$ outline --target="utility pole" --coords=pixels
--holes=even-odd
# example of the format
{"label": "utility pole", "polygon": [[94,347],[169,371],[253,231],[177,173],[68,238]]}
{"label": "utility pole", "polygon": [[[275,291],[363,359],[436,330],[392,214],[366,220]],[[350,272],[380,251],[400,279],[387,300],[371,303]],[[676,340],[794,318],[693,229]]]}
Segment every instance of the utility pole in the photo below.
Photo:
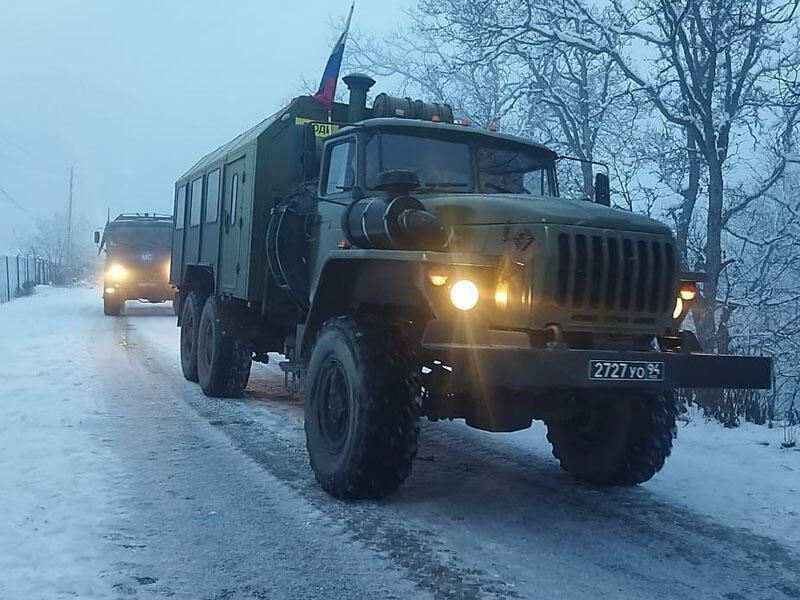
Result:
{"label": "utility pole", "polygon": [[66,258],[67,268],[71,268],[72,264],[72,251],[71,238],[73,201],[73,190],[74,168],[70,166],[69,193],[68,212],[67,235],[67,253]]}

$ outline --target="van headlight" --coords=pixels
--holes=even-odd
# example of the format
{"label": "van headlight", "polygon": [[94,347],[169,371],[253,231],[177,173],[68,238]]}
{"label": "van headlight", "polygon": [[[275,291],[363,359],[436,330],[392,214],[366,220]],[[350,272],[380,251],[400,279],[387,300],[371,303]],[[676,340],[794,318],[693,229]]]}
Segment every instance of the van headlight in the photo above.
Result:
{"label": "van headlight", "polygon": [[106,272],[106,277],[113,280],[121,280],[125,278],[127,274],[127,270],[121,265],[117,263],[110,266]]}
{"label": "van headlight", "polygon": [[479,298],[479,290],[476,284],[472,281],[468,279],[463,279],[454,283],[450,289],[450,298],[453,305],[458,309],[464,311],[470,310],[476,306]]}

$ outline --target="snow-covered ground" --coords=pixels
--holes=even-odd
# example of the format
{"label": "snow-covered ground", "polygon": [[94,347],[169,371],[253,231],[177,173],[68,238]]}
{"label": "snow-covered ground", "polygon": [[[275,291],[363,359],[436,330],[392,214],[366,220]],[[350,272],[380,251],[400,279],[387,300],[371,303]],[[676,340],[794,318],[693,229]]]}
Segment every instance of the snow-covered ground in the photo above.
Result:
{"label": "snow-covered ground", "polygon": [[66,596],[108,598],[113,592],[105,577],[109,568],[107,543],[108,521],[118,507],[118,497],[110,482],[116,466],[116,458],[81,426],[105,410],[102,395],[96,386],[85,332],[76,316],[81,307],[76,305],[73,291],[39,287],[35,297],[23,298],[0,307],[0,503],[0,597],[14,599]]}
{"label": "snow-covered ground", "polygon": [[[780,428],[769,428],[748,423],[734,429],[725,428],[717,422],[706,419],[695,410],[678,425],[678,435],[672,453],[661,472],[640,487],[649,491],[664,503],[679,505],[722,523],[735,525],[792,545],[800,550],[800,448],[781,448],[783,433]],[[473,436],[483,438],[490,444],[495,437],[497,445],[514,447],[516,451],[534,453],[546,459],[551,456],[550,446],[546,439],[544,424],[535,422],[529,430],[507,434],[489,434],[464,428]]]}
{"label": "snow-covered ground", "polygon": [[424,426],[419,459],[406,486],[392,498],[378,503],[341,503],[316,488],[305,459],[300,399],[283,387],[283,377],[274,365],[256,365],[245,399],[237,401],[209,400],[181,377],[177,353],[178,332],[169,307],[130,304],[122,318],[103,317],[98,290],[38,288],[35,295],[0,307],[0,598],[208,597],[212,598],[291,597],[469,597],[628,598],[657,597],[800,598],[800,451],[780,448],[782,430],[750,425],[728,430],[695,414],[681,424],[672,457],[653,480],[634,489],[600,490],[576,482],[558,469],[540,425],[513,434],[486,434],[454,421]]}

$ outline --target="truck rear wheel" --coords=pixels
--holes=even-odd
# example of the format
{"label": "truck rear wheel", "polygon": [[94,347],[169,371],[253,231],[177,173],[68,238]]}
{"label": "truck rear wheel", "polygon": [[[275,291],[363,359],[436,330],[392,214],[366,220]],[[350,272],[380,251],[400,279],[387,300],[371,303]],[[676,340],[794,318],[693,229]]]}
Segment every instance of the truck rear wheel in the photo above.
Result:
{"label": "truck rear wheel", "polygon": [[220,397],[238,397],[242,395],[248,382],[252,363],[252,353],[241,339],[223,326],[223,316],[218,297],[212,295],[207,298],[199,322],[197,349],[197,357],[198,379],[204,393],[209,396]]}
{"label": "truck rear wheel", "polygon": [[329,493],[340,498],[379,498],[394,492],[409,475],[416,452],[419,432],[419,372],[412,353],[399,335],[349,317],[335,317],[323,325],[313,349],[307,375],[305,409],[305,431],[310,462],[317,481]]}
{"label": "truck rear wheel", "polygon": [[197,382],[198,378],[197,351],[197,335],[203,305],[201,296],[196,291],[190,291],[182,302],[180,328],[180,356],[183,375],[187,380]]}
{"label": "truck rear wheel", "polygon": [[569,419],[548,421],[548,438],[552,445],[553,453],[563,468],[577,478],[596,485],[632,485],[648,481],[662,468],[671,451],[676,432],[677,405],[671,392],[660,394],[630,393],[619,392],[586,396],[579,399],[580,410]]}
{"label": "truck rear wheel", "polygon": [[104,315],[109,316],[118,316],[120,313],[124,304],[124,300],[120,300],[120,299],[110,294],[103,295],[103,301]]}

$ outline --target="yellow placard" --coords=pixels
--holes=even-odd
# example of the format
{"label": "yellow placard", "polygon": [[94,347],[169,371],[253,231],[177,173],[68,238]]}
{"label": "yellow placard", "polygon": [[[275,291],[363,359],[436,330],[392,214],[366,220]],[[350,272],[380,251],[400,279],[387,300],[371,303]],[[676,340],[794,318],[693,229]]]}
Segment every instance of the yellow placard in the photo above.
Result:
{"label": "yellow placard", "polygon": [[339,127],[338,124],[321,122],[306,118],[296,117],[295,120],[295,124],[301,125],[299,124],[313,123],[314,132],[317,137],[326,137],[338,131]]}

